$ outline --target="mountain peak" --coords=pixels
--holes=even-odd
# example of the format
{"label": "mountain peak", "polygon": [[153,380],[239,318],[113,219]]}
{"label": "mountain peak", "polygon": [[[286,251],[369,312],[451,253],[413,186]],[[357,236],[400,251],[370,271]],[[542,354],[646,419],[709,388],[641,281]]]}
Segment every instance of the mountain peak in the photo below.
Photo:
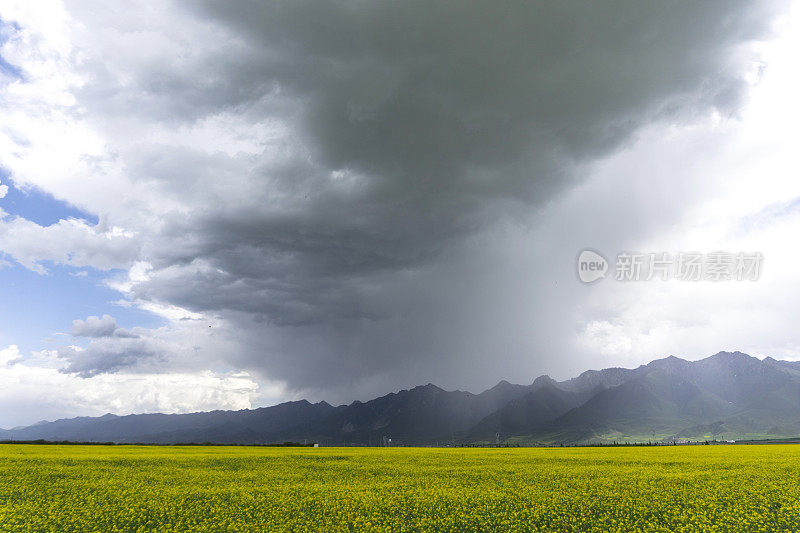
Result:
{"label": "mountain peak", "polygon": [[556,386],[557,382],[552,378],[548,375],[544,374],[534,379],[532,386],[533,390],[537,390],[543,387],[548,386]]}
{"label": "mountain peak", "polygon": [[708,359],[727,359],[740,360],[757,359],[749,355],[739,351],[730,352],[726,351],[721,351],[709,357]]}
{"label": "mountain peak", "polygon": [[411,391],[424,392],[444,392],[444,389],[441,388],[434,384],[429,382],[425,385],[421,385],[413,388]]}
{"label": "mountain peak", "polygon": [[484,392],[496,392],[509,389],[515,386],[506,380],[502,380],[489,389]]}
{"label": "mountain peak", "polygon": [[688,361],[677,357],[673,355],[667,356],[669,357],[654,360],[642,367],[647,368],[656,368],[663,369],[674,372],[685,368],[692,364]]}

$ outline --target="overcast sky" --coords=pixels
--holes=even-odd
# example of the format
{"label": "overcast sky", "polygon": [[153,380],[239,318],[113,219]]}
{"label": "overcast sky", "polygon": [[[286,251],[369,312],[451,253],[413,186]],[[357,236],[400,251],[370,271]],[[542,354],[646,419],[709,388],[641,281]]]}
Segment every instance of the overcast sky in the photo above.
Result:
{"label": "overcast sky", "polygon": [[[35,2],[0,3],[0,428],[73,415],[256,407],[299,398],[345,403],[428,382],[478,392],[502,379],[526,384],[542,373],[563,380],[591,367],[632,366],[670,355],[696,359],[724,350],[799,360],[800,167],[798,163],[800,4],[781,0],[431,2],[411,0],[176,2]],[[760,252],[765,257],[758,281],[616,281],[613,275],[586,286],[576,276],[576,256],[589,247],[613,261],[619,252]]]}

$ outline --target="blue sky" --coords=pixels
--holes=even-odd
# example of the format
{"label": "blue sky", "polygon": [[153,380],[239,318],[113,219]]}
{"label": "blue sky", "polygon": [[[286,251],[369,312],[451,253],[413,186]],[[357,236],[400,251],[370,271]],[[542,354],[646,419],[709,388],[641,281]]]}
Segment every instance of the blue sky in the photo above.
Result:
{"label": "blue sky", "polygon": [[[68,337],[53,335],[59,332],[68,332],[73,320],[106,314],[114,316],[121,327],[157,327],[165,322],[162,318],[134,307],[125,307],[114,303],[122,298],[121,294],[105,285],[104,280],[116,275],[122,275],[122,271],[101,271],[91,267],[77,268],[44,262],[48,274],[36,273],[11,260],[5,260],[12,265],[0,269],[0,345],[18,344],[22,353],[43,349],[52,349],[61,344],[80,342]],[[33,188],[23,191],[14,187],[7,174],[0,171],[0,182],[8,186],[8,193],[0,202],[0,206],[8,215],[22,217],[43,226],[48,226],[66,218],[82,218],[93,224],[97,223],[97,217],[73,207]]]}
{"label": "blue sky", "polygon": [[[4,77],[9,77],[20,78],[22,75],[22,71],[18,66],[9,64],[0,52],[0,80]],[[0,18],[0,46],[2,46],[8,39],[12,33],[18,31],[19,27],[13,23],[9,23]]]}

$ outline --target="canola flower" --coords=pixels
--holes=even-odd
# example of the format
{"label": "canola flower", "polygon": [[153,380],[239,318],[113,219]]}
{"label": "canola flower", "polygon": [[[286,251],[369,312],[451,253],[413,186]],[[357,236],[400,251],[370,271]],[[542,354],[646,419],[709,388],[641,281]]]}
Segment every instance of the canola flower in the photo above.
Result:
{"label": "canola flower", "polygon": [[492,531],[800,531],[800,445],[655,447],[651,448],[455,449],[395,448],[301,448],[0,445],[0,531],[104,532],[267,531],[457,531],[469,532]]}

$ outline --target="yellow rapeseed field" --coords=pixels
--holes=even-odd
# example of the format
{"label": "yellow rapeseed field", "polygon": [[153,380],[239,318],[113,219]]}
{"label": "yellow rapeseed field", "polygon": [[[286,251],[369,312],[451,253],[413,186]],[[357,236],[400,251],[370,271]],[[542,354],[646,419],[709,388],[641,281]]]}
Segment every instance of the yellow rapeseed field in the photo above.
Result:
{"label": "yellow rapeseed field", "polygon": [[121,531],[497,531],[800,531],[800,446],[694,446],[629,448],[475,449],[187,447],[0,445],[0,531]]}

